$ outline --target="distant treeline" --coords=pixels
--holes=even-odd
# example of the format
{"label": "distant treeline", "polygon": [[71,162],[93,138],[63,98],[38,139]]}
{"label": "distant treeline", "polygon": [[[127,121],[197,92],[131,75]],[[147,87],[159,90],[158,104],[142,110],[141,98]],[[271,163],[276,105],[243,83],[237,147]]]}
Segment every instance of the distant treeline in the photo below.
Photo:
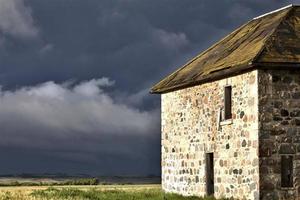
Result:
{"label": "distant treeline", "polygon": [[31,173],[23,173],[19,174],[0,174],[0,177],[3,178],[92,178],[97,176],[94,176],[86,174],[77,174],[71,175],[64,173],[52,173],[54,174],[48,173],[35,174]]}
{"label": "distant treeline", "polygon": [[83,179],[78,179],[62,181],[54,182],[33,182],[28,181],[24,182],[14,181],[7,183],[0,183],[0,186],[52,186],[69,185],[97,185],[99,184],[99,180],[96,178],[81,178]]}
{"label": "distant treeline", "polygon": [[23,173],[19,174],[0,174],[0,178],[92,178],[96,177],[111,178],[118,178],[122,179],[133,178],[155,178],[160,177],[160,174],[157,175],[153,174],[149,174],[145,176],[140,176],[120,175],[110,176],[98,175],[80,174],[75,174],[57,173],[43,173],[39,174],[27,173]]}

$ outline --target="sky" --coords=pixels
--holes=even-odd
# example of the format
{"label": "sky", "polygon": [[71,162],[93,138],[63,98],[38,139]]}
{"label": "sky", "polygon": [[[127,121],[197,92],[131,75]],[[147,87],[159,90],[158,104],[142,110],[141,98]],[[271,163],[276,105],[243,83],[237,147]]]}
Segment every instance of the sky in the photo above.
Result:
{"label": "sky", "polygon": [[35,173],[58,173],[100,175],[133,175],[137,176],[160,175],[160,95],[148,94],[151,86],[226,35],[254,17],[298,1],[266,0],[242,0],[238,1],[226,0],[83,0],[0,0],[0,154],[1,161],[0,174]]}

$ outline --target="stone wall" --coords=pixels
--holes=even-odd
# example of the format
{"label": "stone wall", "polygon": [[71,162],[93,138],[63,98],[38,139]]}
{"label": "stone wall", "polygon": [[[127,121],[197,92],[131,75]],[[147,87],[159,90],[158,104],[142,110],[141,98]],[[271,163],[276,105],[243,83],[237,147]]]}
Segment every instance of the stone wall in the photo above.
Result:
{"label": "stone wall", "polygon": [[[270,199],[274,200],[279,199],[287,199],[291,200],[296,199],[300,190],[300,105],[300,71],[275,70],[258,71],[259,77],[259,122],[260,129],[259,138],[260,174],[260,183],[261,199]],[[294,159],[293,165],[294,187],[288,188],[281,188],[281,155],[292,155]]]}
{"label": "stone wall", "polygon": [[[259,199],[258,130],[258,70],[250,72],[217,81],[188,88],[164,94],[162,94],[162,186],[165,191],[177,193],[185,195],[195,195],[202,196],[206,195],[205,158],[205,153],[214,152],[214,167],[215,197],[234,197],[238,199]],[[223,107],[224,89],[226,85],[232,85],[232,121],[229,120],[218,128],[217,120],[220,108]]]}

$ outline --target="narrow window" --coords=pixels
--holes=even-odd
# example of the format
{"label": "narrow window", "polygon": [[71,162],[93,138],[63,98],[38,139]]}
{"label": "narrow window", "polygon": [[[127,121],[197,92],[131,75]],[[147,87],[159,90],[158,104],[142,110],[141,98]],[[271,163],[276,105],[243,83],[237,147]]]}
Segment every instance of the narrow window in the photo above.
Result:
{"label": "narrow window", "polygon": [[230,86],[226,86],[225,89],[225,97],[224,104],[225,120],[233,118],[232,117],[232,87]]}
{"label": "narrow window", "polygon": [[293,187],[293,156],[281,156],[281,186],[284,187]]}
{"label": "narrow window", "polygon": [[213,153],[206,153],[206,191],[208,196],[210,196],[214,194],[214,158]]}

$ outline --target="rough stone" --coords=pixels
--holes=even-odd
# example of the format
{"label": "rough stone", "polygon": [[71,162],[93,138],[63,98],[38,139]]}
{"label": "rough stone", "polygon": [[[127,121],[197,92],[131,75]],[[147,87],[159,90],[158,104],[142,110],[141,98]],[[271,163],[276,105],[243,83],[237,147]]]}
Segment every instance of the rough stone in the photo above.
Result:
{"label": "rough stone", "polygon": [[283,109],[282,108],[280,112],[282,117],[284,117],[289,116],[289,112],[287,110]]}
{"label": "rough stone", "polygon": [[279,152],[281,154],[294,154],[296,153],[295,146],[290,144],[281,144]]}
{"label": "rough stone", "polygon": [[[229,198],[253,200],[265,199],[298,200],[298,188],[300,184],[300,71],[276,70],[252,70],[252,71],[191,87],[162,94],[162,188],[167,192],[171,192],[188,195],[206,196],[206,153],[214,153],[214,179],[215,197],[219,198],[224,197]],[[293,165],[294,187],[281,189],[281,156],[293,155]],[[224,108],[224,88],[227,84],[232,86],[232,119],[223,121],[218,118],[221,114],[220,109]]]}
{"label": "rough stone", "polygon": [[300,117],[300,110],[292,110],[294,111],[290,112],[290,117]]}
{"label": "rough stone", "polygon": [[[209,83],[168,93],[162,94],[162,139],[162,146],[172,149],[176,143],[176,152],[170,152],[162,151],[162,187],[165,191],[179,193],[185,195],[195,195],[202,196],[206,195],[205,180],[205,153],[214,152],[215,190],[215,197],[230,197],[235,196],[241,199],[245,197],[245,193],[236,193],[235,191],[238,187],[244,191],[249,191],[249,198],[253,200],[258,189],[259,168],[257,151],[258,145],[258,112],[253,110],[258,110],[257,83],[257,71],[253,71],[248,73]],[[217,117],[219,108],[223,107],[224,87],[228,84],[232,86],[232,122],[217,125]],[[198,147],[191,151],[191,144]],[[247,86],[244,81],[252,83]],[[232,178],[233,182],[226,182]],[[167,133],[169,138],[164,137]],[[233,166],[232,163],[238,163]],[[181,157],[182,154],[186,156]]]}
{"label": "rough stone", "polygon": [[292,93],[292,98],[296,99],[300,99],[300,92],[294,92],[296,93]]}
{"label": "rough stone", "polygon": [[296,118],[295,118],[291,120],[291,124],[296,126],[300,126],[300,120]]}

